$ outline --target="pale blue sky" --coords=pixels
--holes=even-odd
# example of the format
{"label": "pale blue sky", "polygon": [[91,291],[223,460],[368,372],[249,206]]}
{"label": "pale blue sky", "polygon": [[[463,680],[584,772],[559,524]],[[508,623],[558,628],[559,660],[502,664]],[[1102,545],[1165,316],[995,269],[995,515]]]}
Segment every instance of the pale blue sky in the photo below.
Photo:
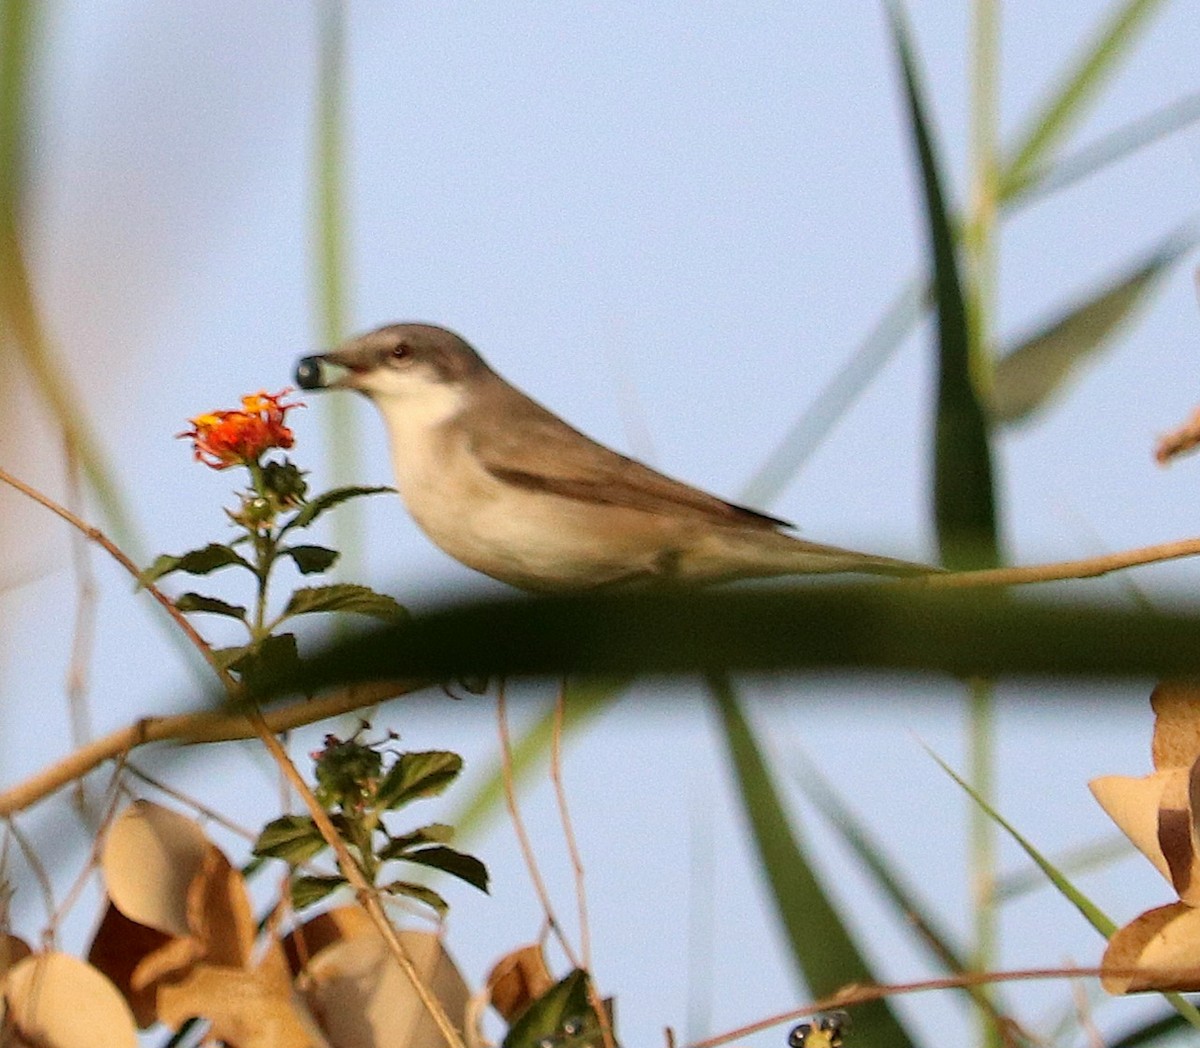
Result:
{"label": "pale blue sky", "polygon": [[[721,494],[733,497],[856,346],[920,260],[924,236],[897,79],[879,4],[542,4],[482,1],[472,4],[349,4],[350,317],[356,330],[399,318],[434,321],[459,329],[502,373],[591,434]],[[186,417],[289,382],[294,358],[318,348],[311,287],[309,189],[316,36],[313,4],[77,2],[55,5],[45,23],[28,215],[34,274],[63,365],[107,442],[152,551],[184,549],[220,536],[229,478],[194,467],[176,434]],[[716,865],[711,1027],[719,1030],[802,1002],[768,919],[705,715],[688,683],[639,718],[640,692],[569,752],[568,776],[589,872],[598,979],[616,997],[624,1042],[654,1045],[668,1023],[686,1035],[690,819],[708,812]],[[1046,418],[1003,441],[999,461],[1012,554],[1021,562],[1072,557],[1193,535],[1198,459],[1162,471],[1152,463],[1153,440],[1195,407],[1200,318],[1188,265],[1180,267],[1116,352],[1088,374]],[[918,744],[959,762],[961,726],[949,683],[809,679],[756,685],[797,700],[760,711],[782,769],[796,746],[819,761],[952,924],[965,930],[963,805]],[[1025,330],[1094,282],[1148,252],[1195,211],[1200,134],[1191,130],[1019,214],[1004,229],[999,310],[1004,334]],[[815,539],[918,559],[933,553],[926,498],[931,351],[925,333],[910,341],[771,509]],[[1120,690],[1131,701],[1033,710],[1057,689],[1004,687],[1001,805],[1025,833],[1052,852],[1107,829],[1084,787],[1089,776],[1149,771],[1148,686]],[[73,588],[60,531],[35,515],[37,532],[0,562],[0,580],[45,571],[34,583],[0,593],[8,634],[0,685],[9,718],[1,752],[5,783],[31,773],[65,747],[62,690]],[[191,700],[187,675],[125,579],[96,558],[102,598],[91,696],[98,731]],[[1003,126],[1011,133],[1110,4],[1087,0],[1017,0],[1004,6]],[[1081,145],[1196,88],[1200,7],[1178,0],[1165,10],[1074,142]],[[456,893],[449,941],[472,982],[505,950],[537,932],[536,909],[504,829],[477,845],[498,879],[492,899]],[[487,585],[431,547],[392,498],[366,508],[365,579],[417,607],[448,586]],[[947,163],[963,184],[967,4],[928,0],[909,6]],[[1046,895],[1019,904],[1005,920],[1005,966],[1094,961],[1100,943],[1065,904]],[[488,708],[469,702],[387,710],[410,744],[451,747],[481,759],[493,743]],[[911,980],[932,969],[905,945],[821,830],[812,829],[885,977]],[[275,810],[276,790],[262,762],[241,755],[220,766],[192,757],[179,772],[195,791],[261,822]],[[1086,883],[1120,921],[1170,897],[1148,866],[1130,862]],[[1,464],[57,490],[57,445],[39,435],[38,457],[0,442]],[[323,406],[316,399],[296,420],[299,459],[324,486]],[[958,1042],[962,1011],[946,997],[905,1003],[917,1027]],[[389,481],[381,430],[365,403],[357,411],[364,483]],[[530,800],[539,846],[556,856],[554,817],[544,788]],[[1200,578],[1198,566],[1177,564],[1137,576],[1147,585],[1186,589]],[[1066,996],[1059,986],[1014,991],[1041,1015]],[[572,910],[566,865],[550,876],[564,916]],[[778,1048],[786,1028],[750,1040]],[[244,809],[248,781],[262,807]]]}

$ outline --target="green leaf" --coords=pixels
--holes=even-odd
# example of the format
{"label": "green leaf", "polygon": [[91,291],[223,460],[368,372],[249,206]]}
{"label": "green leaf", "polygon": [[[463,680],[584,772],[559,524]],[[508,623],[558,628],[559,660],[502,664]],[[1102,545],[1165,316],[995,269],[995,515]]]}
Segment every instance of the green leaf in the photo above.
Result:
{"label": "green leaf", "polygon": [[1175,236],[1149,259],[1133,267],[1124,275],[1086,300],[1073,306],[1041,330],[1004,354],[995,365],[990,401],[990,413],[996,422],[1011,423],[1023,421],[1049,401],[1088,358],[1110,345],[1117,332],[1147,298],[1161,276],[1193,246],[1195,237]]}
{"label": "green leaf", "polygon": [[307,527],[326,511],[346,501],[358,497],[396,491],[391,486],[346,486],[322,493],[309,501],[288,521],[281,528],[281,534],[293,528]]}
{"label": "green leaf", "polygon": [[266,636],[256,647],[246,646],[241,654],[225,664],[225,668],[238,674],[240,678],[251,691],[258,691],[263,681],[272,680],[294,675],[299,665],[299,656],[295,634],[285,633]]}
{"label": "green leaf", "polygon": [[378,789],[377,796],[378,804],[384,809],[393,810],[420,798],[434,796],[443,792],[460,772],[463,764],[462,759],[458,754],[446,751],[406,752],[400,755],[385,776]]}
{"label": "green leaf", "polygon": [[180,555],[162,554],[148,567],[139,574],[138,581],[140,585],[145,585],[176,571],[181,571],[195,575],[206,575],[215,570],[228,566],[241,566],[253,572],[253,566],[233,550],[230,546],[216,543],[211,543],[201,549],[193,550]]}
{"label": "green leaf", "polygon": [[1094,40],[1077,58],[1072,68],[1061,80],[1061,85],[1045,103],[1016,148],[1001,177],[1001,197],[1007,197],[1020,189],[1034,170],[1041,166],[1085,115],[1088,107],[1109,77],[1115,72],[1121,59],[1137,39],[1138,32],[1162,4],[1164,0],[1126,0],[1116,10]]}
{"label": "green leaf", "polygon": [[[849,984],[881,982],[866,963],[800,846],[764,759],[727,677],[711,675],[708,682],[724,731],[729,762],[736,776],[743,813],[751,829],[763,872],[771,891],[779,920],[791,948],[792,956],[812,995],[822,999]],[[887,1001],[877,1000],[855,1008],[855,1039],[866,1045],[908,1046],[913,1044]]]}
{"label": "green leaf", "polygon": [[599,1032],[599,1024],[592,1005],[587,974],[581,970],[575,969],[530,1005],[510,1028],[500,1048],[538,1048],[539,1043],[545,1039],[553,1039],[557,1047],[566,1030],[572,1028],[571,1024],[580,1024],[582,1028],[571,1036],[572,1040],[586,1034],[588,1040],[594,1040]]}
{"label": "green leaf", "polygon": [[943,562],[951,568],[992,567],[999,559],[994,488],[988,427],[971,375],[971,345],[966,304],[956,256],[956,242],[942,187],[943,180],[928,122],[915,60],[904,19],[896,2],[889,6],[895,48],[900,61],[913,136],[923,184],[931,254],[938,335],[938,380],[934,451],[934,514]]}
{"label": "green leaf", "polygon": [[294,592],[283,612],[285,616],[322,612],[352,612],[386,620],[392,620],[406,616],[407,612],[394,598],[376,592],[367,586],[355,584],[334,584],[325,586],[300,588]]}
{"label": "green leaf", "polygon": [[378,857],[384,861],[391,859],[402,858],[407,850],[429,844],[446,844],[454,838],[455,831],[452,826],[440,823],[432,823],[402,835],[390,838],[388,844],[378,853]]}
{"label": "green leaf", "polygon": [[[913,930],[915,939],[950,973],[961,974],[969,970],[969,965],[947,930],[940,926],[940,920],[898,876],[896,864],[891,862],[872,838],[868,829],[844,803],[813,762],[802,757],[802,767],[794,779],[802,793],[824,817],[830,827],[844,842],[871,876],[881,897],[890,902],[900,920]],[[1000,1019],[996,1006],[981,986],[965,986],[962,990],[994,1019]]]}
{"label": "green leaf", "polygon": [[320,901],[347,883],[342,876],[325,876],[306,875],[293,877],[291,883],[291,894],[292,904],[295,909],[301,910]]}
{"label": "green leaf", "polygon": [[291,557],[301,574],[313,574],[327,571],[339,557],[339,553],[334,550],[316,545],[298,545],[281,549],[280,553]]}
{"label": "green leaf", "polygon": [[397,880],[381,887],[381,891],[392,895],[409,897],[426,904],[435,910],[440,916],[444,916],[449,910],[449,905],[439,893],[424,885],[400,880]]}
{"label": "green leaf", "polygon": [[247,609],[242,606],[234,605],[213,597],[191,592],[187,592],[177,597],[173,602],[178,610],[185,613],[203,612],[217,614],[245,621]]}
{"label": "green leaf", "polygon": [[228,670],[250,653],[252,649],[252,645],[241,645],[232,647],[214,649],[212,653],[214,661],[219,668]]}
{"label": "green leaf", "polygon": [[460,879],[486,893],[489,889],[489,875],[486,867],[478,858],[443,845],[434,846],[406,851],[395,858],[422,865],[445,872]]}
{"label": "green leaf", "polygon": [[271,821],[263,829],[253,847],[253,853],[258,856],[281,859],[293,865],[297,865],[310,859],[325,849],[327,844],[309,815],[288,814]]}

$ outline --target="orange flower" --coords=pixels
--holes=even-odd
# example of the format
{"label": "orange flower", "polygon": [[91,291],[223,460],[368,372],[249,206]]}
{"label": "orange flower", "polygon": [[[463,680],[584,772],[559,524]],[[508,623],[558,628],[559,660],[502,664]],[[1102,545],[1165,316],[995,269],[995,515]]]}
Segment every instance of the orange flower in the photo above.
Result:
{"label": "orange flower", "polygon": [[196,459],[215,469],[224,469],[231,466],[256,464],[265,452],[273,448],[288,449],[294,444],[293,431],[284,424],[286,412],[292,408],[304,406],[301,402],[286,404],[281,401],[292,389],[286,388],[273,396],[263,391],[242,397],[242,410],[219,411],[201,415],[189,420],[192,428],[176,436],[192,440]]}

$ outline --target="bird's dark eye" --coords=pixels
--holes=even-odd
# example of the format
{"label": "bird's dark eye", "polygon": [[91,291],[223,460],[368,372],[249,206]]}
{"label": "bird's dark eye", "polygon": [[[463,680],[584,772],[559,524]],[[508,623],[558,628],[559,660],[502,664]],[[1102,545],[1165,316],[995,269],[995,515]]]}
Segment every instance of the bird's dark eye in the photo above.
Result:
{"label": "bird's dark eye", "polygon": [[410,346],[405,342],[400,342],[389,350],[389,357],[394,360],[401,360],[407,358],[410,354]]}

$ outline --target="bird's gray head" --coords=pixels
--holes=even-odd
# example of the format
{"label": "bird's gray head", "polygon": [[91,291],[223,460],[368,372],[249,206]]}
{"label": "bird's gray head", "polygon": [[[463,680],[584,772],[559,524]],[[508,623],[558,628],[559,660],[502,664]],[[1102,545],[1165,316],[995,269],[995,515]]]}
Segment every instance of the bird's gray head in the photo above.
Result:
{"label": "bird's gray head", "polygon": [[351,339],[329,353],[302,358],[297,364],[295,375],[297,385],[304,389],[347,388],[359,391],[373,400],[383,409],[391,402],[406,401],[418,396],[428,400],[435,391],[444,397],[460,392],[473,379],[489,373],[487,365],[467,342],[449,330],[432,325],[413,323],[398,323],[385,326]]}

